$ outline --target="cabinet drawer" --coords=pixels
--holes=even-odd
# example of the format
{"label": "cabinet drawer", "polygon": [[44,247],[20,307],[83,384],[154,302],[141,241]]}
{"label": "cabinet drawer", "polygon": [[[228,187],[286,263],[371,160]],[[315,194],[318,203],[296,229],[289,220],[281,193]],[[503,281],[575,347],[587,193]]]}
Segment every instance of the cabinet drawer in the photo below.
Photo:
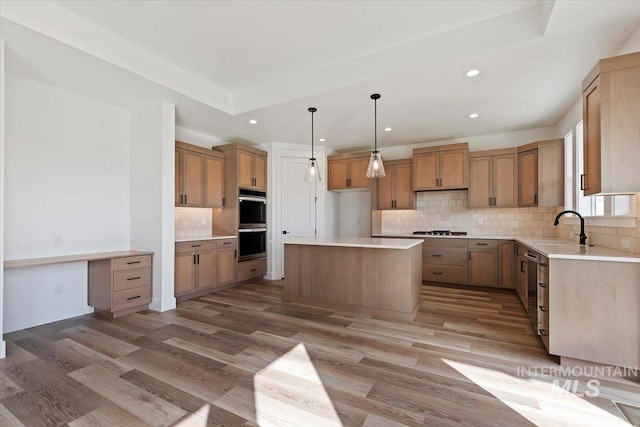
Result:
{"label": "cabinet drawer", "polygon": [[178,253],[186,252],[190,252],[198,250],[203,250],[216,249],[216,240],[198,240],[200,241],[195,241],[181,242],[175,243],[175,252]]}
{"label": "cabinet drawer", "polygon": [[469,239],[468,242],[468,249],[497,249],[498,245],[498,240],[488,239]]}
{"label": "cabinet drawer", "polygon": [[468,278],[468,269],[459,267],[446,266],[423,264],[422,269],[422,281],[429,281],[460,284],[467,284]]}
{"label": "cabinet drawer", "polygon": [[113,276],[113,287],[114,291],[124,290],[127,289],[144,286],[151,285],[151,267],[146,268],[116,271]]}
{"label": "cabinet drawer", "polygon": [[423,255],[422,260],[423,264],[446,265],[450,266],[465,267],[467,266],[467,249],[461,248],[434,248],[429,247],[423,248],[422,255]]}
{"label": "cabinet drawer", "polygon": [[467,238],[451,238],[433,237],[430,238],[424,238],[424,242],[423,247],[438,247],[461,248],[467,248]]}
{"label": "cabinet drawer", "polygon": [[113,292],[113,310],[114,312],[142,305],[149,304],[151,299],[151,286],[145,286]]}
{"label": "cabinet drawer", "polygon": [[229,239],[222,239],[215,241],[217,242],[217,246],[215,246],[219,249],[229,248],[233,248],[237,247],[237,239],[233,238]]}
{"label": "cabinet drawer", "polygon": [[140,255],[142,256],[137,256],[118,258],[113,259],[113,271],[116,271],[132,269],[137,269],[151,266],[151,255]]}
{"label": "cabinet drawer", "polygon": [[250,279],[255,278],[261,278],[266,274],[267,268],[267,263],[266,259],[255,260],[242,262],[237,264],[237,276],[236,280],[239,282]]}

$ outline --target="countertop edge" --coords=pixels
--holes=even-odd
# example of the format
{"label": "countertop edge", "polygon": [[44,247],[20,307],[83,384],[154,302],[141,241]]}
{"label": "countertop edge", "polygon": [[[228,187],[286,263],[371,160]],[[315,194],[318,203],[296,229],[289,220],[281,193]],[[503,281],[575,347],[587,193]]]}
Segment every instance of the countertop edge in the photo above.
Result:
{"label": "countertop edge", "polygon": [[212,240],[230,239],[232,238],[236,239],[238,237],[235,235],[215,235],[215,236],[193,237],[184,238],[176,239],[175,238],[174,243],[191,242],[195,241]]}
{"label": "countertop edge", "polygon": [[118,258],[132,256],[151,255],[155,252],[136,250],[123,250],[121,251],[113,251],[75,254],[45,257],[7,260],[3,260],[3,266],[5,269],[16,268],[23,268],[48,265],[77,262],[95,261],[113,258]]}
{"label": "countertop edge", "polygon": [[422,244],[423,240],[413,239],[416,241],[402,245],[395,245],[380,243],[381,244],[367,243],[359,243],[337,242],[315,242],[309,241],[305,242],[295,241],[284,241],[283,244],[295,245],[318,246],[344,247],[361,248],[386,249],[402,250],[406,250]]}

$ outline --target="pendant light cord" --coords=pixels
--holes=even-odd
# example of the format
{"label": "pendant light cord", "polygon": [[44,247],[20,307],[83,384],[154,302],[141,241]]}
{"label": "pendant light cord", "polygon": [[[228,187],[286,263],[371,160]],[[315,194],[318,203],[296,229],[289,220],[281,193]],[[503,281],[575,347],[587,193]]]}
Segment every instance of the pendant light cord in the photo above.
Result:
{"label": "pendant light cord", "polygon": [[312,110],[311,116],[312,126],[312,130],[311,134],[312,138],[312,154],[311,158],[314,158],[314,113]]}
{"label": "pendant light cord", "polygon": [[374,101],[374,153],[377,153],[377,105],[377,98],[375,98]]}

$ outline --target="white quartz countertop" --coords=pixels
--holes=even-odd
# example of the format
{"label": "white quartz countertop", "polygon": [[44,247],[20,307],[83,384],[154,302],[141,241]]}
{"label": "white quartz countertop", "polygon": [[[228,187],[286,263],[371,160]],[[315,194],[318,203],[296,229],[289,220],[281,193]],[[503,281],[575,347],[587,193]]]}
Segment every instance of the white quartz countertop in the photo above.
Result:
{"label": "white quartz countertop", "polygon": [[551,238],[516,237],[516,241],[551,259],[567,259],[616,262],[625,262],[640,263],[640,256],[625,252],[597,246],[582,246],[573,242],[561,239]]}
{"label": "white quartz countertop", "polygon": [[213,240],[224,239],[237,238],[237,236],[233,235],[211,235],[207,236],[201,236],[195,237],[179,238],[175,239],[175,243],[184,242],[194,241],[209,240]]}
{"label": "white quartz countertop", "polygon": [[[574,242],[553,237],[540,237],[488,236],[484,235],[480,236],[469,235],[465,236],[430,236],[407,234],[399,235],[385,235],[383,237],[396,238],[427,238],[480,239],[513,240],[551,259],[567,259],[599,261],[640,263],[640,256],[634,254],[598,246],[581,246]],[[383,235],[374,235],[374,237],[382,237]]]}
{"label": "white quartz countertop", "polygon": [[319,246],[354,247],[388,249],[408,249],[422,244],[424,240],[420,239],[377,238],[345,237],[290,237],[284,240],[284,244],[310,245]]}

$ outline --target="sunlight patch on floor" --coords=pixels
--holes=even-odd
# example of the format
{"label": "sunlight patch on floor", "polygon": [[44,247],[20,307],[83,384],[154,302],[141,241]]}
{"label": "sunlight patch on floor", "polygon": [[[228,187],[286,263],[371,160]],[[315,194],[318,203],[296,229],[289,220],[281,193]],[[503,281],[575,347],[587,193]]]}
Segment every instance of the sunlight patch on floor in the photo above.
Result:
{"label": "sunlight patch on floor", "polygon": [[342,426],[340,419],[308,354],[303,344],[298,345],[263,369],[254,376],[254,389],[256,420],[260,426]]}
{"label": "sunlight patch on floor", "polygon": [[208,424],[208,418],[209,414],[210,406],[209,404],[205,404],[198,410],[176,424],[174,425],[177,427],[206,427]]}
{"label": "sunlight patch on floor", "polygon": [[[570,393],[548,379],[522,378],[512,376],[502,372],[451,360],[441,359],[447,364],[476,384],[496,397],[506,405],[537,426],[582,427],[587,425],[615,427],[628,427],[630,424],[574,394]],[[560,384],[564,383],[564,378],[558,378]]]}

